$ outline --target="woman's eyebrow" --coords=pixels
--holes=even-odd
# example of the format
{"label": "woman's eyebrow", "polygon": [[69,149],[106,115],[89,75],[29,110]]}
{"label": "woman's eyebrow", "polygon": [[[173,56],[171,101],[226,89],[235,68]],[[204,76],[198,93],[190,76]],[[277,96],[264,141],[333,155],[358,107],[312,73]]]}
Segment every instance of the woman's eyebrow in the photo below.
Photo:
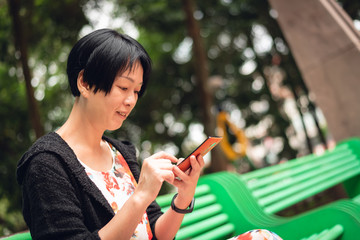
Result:
{"label": "woman's eyebrow", "polygon": [[[127,76],[121,76],[121,78],[124,78],[134,83],[136,81],[132,78]],[[142,85],[144,83],[142,82],[141,81],[139,85]]]}
{"label": "woman's eyebrow", "polygon": [[121,76],[121,78],[124,78],[130,80],[131,82],[135,82],[134,79],[131,78],[127,76]]}

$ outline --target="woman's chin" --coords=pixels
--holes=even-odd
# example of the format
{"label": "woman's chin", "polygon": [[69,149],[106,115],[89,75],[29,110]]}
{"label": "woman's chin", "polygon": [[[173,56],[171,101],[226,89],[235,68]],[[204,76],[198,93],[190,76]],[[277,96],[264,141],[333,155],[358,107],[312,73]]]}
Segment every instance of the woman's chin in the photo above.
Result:
{"label": "woman's chin", "polygon": [[107,129],[109,131],[115,131],[119,129],[120,127],[121,129],[122,123],[119,124],[117,124],[112,126]]}

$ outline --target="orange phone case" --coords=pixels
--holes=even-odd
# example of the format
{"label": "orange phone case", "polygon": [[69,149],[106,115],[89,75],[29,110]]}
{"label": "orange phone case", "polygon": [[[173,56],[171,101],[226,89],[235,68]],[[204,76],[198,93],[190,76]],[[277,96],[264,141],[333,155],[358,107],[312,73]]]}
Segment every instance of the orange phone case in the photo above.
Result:
{"label": "orange phone case", "polygon": [[212,150],[222,139],[222,137],[214,136],[210,136],[201,144],[188,156],[183,160],[176,165],[184,172],[187,170],[191,167],[190,160],[190,156],[193,155],[196,157],[199,155],[205,156],[208,152]]}

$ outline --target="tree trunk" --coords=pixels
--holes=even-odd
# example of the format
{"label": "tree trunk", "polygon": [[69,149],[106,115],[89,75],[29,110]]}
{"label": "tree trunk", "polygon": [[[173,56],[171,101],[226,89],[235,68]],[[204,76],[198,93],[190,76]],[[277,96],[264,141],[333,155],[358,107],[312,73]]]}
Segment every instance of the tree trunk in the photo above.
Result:
{"label": "tree trunk", "polygon": [[26,91],[27,99],[29,106],[29,113],[32,126],[35,132],[36,137],[38,138],[44,135],[44,129],[41,121],[39,108],[36,100],[34,96],[34,90],[31,84],[31,72],[28,63],[28,57],[26,35],[24,31],[20,15],[19,16],[20,4],[20,0],[8,0],[10,14],[12,18],[13,26],[13,32],[16,48],[20,53],[20,59],[23,71],[23,75],[25,80],[26,86]]}
{"label": "tree trunk", "polygon": [[[313,148],[309,134],[304,120],[304,116],[302,112],[301,107],[299,103],[299,97],[297,93],[296,89],[291,79],[288,79],[288,85],[294,97],[296,103],[296,107],[300,116],[300,118],[304,132],[309,153],[312,154],[313,152]],[[287,78],[289,78],[289,74],[285,69],[286,75],[287,73]]]}
{"label": "tree trunk", "polygon": [[[210,90],[208,82],[209,76],[209,72],[206,52],[204,48],[202,39],[200,33],[200,29],[198,24],[193,15],[194,11],[194,5],[193,0],[182,0],[183,6],[186,17],[188,34],[192,38],[193,42],[193,48],[195,73],[198,91],[199,91],[199,101],[202,111],[202,122],[204,126],[204,130],[206,135],[211,136],[215,135],[215,130],[216,126],[215,117],[211,112],[211,109],[213,105],[213,92]],[[211,160],[212,158],[210,169],[211,172],[226,170],[227,166],[227,162],[219,148],[215,148],[215,149],[211,151]]]}

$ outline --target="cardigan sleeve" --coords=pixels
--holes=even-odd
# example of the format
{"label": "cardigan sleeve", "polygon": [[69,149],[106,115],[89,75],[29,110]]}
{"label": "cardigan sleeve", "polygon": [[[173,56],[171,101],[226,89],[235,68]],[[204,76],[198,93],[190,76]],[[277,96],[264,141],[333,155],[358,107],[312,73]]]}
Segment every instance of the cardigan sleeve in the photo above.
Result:
{"label": "cardigan sleeve", "polygon": [[69,176],[60,162],[56,159],[56,155],[47,153],[42,153],[35,156],[28,164],[27,170],[25,174],[23,187],[23,212],[25,220],[30,228],[33,239],[99,239],[98,230],[90,232],[84,224],[84,218],[78,198],[76,194],[76,190],[70,181]]}

